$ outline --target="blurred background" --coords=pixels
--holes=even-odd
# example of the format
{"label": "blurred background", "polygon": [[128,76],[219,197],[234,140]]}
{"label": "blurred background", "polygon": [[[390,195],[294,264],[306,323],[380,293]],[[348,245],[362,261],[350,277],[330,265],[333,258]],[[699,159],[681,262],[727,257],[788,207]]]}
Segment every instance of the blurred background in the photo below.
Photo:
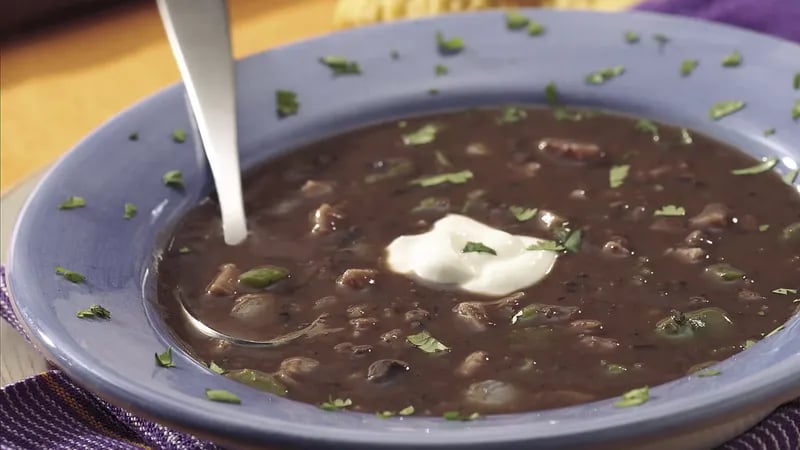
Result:
{"label": "blurred background", "polygon": [[[179,78],[153,0],[0,0],[0,183],[0,192],[5,193],[15,184],[44,167],[70,148],[82,137],[117,112]],[[459,10],[522,6],[544,6],[564,8],[623,9],[635,2],[629,0],[229,0],[235,53],[238,57],[337,29],[406,17],[415,17]]]}

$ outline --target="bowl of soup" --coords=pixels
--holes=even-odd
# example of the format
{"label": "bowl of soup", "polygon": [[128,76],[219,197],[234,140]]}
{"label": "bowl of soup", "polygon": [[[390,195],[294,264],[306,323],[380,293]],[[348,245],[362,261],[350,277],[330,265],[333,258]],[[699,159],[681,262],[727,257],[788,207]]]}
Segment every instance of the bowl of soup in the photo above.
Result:
{"label": "bowl of soup", "polygon": [[[39,348],[80,383],[114,403],[158,421],[225,444],[346,448],[700,448],[716,445],[748,428],[778,405],[800,396],[800,284],[800,197],[796,180],[800,137],[791,96],[792,61],[800,52],[795,45],[731,28],[647,14],[561,13],[535,10],[523,15],[548,30],[544,34],[517,32],[500,12],[470,14],[354,30],[281,48],[238,62],[239,126],[249,237],[236,247],[224,244],[217,201],[198,140],[193,136],[180,86],[171,87],[122,113],[88,137],[53,168],[31,197],[16,228],[9,264],[9,285],[16,309]],[[734,67],[719,62],[735,51],[746,56]],[[661,39],[625,39],[637,30]],[[689,50],[703,61],[686,65]],[[566,32],[592,23],[585,33]]]}

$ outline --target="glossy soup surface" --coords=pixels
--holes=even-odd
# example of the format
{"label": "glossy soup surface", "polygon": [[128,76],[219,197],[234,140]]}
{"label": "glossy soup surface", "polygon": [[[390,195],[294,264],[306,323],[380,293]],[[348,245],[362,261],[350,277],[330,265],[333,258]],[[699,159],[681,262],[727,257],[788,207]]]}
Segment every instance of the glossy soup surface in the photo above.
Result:
{"label": "glossy soup surface", "polygon": [[[736,175],[732,171],[757,165],[757,161],[735,149],[689,131],[610,114],[584,113],[580,120],[558,120],[549,109],[485,109],[428,116],[373,126],[328,139],[268,162],[245,177],[245,192],[251,234],[245,243],[231,248],[223,243],[217,206],[211,198],[189,213],[178,226],[159,266],[159,299],[167,323],[198,359],[219,365],[229,376],[293,399],[318,404],[335,399],[351,399],[349,409],[368,412],[397,411],[412,405],[417,414],[502,413],[558,407],[616,396],[638,387],[655,385],[683,376],[699,366],[728,358],[784,323],[798,307],[793,289],[800,288],[800,195],[770,170]],[[502,231],[551,240],[561,250],[552,271],[540,283],[506,296],[487,297],[420,282],[387,269],[384,250],[397,236],[419,234],[448,213],[462,214]],[[277,339],[283,345],[267,348],[241,346],[202,336],[184,321],[177,298],[211,328],[246,339]],[[413,180],[467,171],[471,178],[424,186]]]}

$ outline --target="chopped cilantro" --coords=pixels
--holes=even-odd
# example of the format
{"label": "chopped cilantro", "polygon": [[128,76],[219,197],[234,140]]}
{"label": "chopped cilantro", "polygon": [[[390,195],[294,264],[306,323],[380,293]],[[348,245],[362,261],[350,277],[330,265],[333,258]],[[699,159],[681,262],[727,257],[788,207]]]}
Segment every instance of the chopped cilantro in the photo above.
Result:
{"label": "chopped cilantro", "polygon": [[711,377],[716,376],[722,374],[720,373],[722,372],[717,369],[709,368],[710,369],[701,370],[695,374],[699,377]]}
{"label": "chopped cilantro", "polygon": [[792,120],[796,120],[800,118],[800,100],[796,100],[794,105],[792,109]]}
{"label": "chopped cilantro", "polygon": [[293,91],[285,90],[275,90],[276,110],[278,117],[282,118],[297,114],[300,106],[297,93]]}
{"label": "chopped cilantro", "polygon": [[576,253],[580,251],[581,246],[582,242],[582,230],[578,229],[571,232],[567,235],[566,239],[564,239],[562,244],[565,249],[570,252]]}
{"label": "chopped cilantro", "polygon": [[768,128],[763,130],[763,135],[766,137],[770,136],[776,133],[776,132],[775,128]]}
{"label": "chopped cilantro", "polygon": [[439,130],[438,127],[432,124],[428,124],[415,131],[402,136],[403,143],[407,146],[414,146],[426,144],[434,141]]}
{"label": "chopped cilantro", "polygon": [[337,411],[345,409],[349,407],[353,404],[352,400],[348,398],[344,399],[336,398],[338,399],[333,399],[329,398],[329,400],[320,404],[320,408],[326,411]]}
{"label": "chopped cilantro", "polygon": [[723,67],[734,67],[739,66],[742,62],[742,56],[738,50],[735,51],[728,55],[723,58],[721,63]]}
{"label": "chopped cilantro", "polygon": [[449,72],[447,67],[441,64],[437,64],[435,67],[435,74],[438,76],[443,76],[447,74]]}
{"label": "chopped cilantro", "polygon": [[135,204],[131,203],[125,203],[124,206],[124,210],[123,215],[124,219],[130,219],[134,217],[137,213],[137,208]]}
{"label": "chopped cilantro", "polygon": [[500,116],[497,120],[498,124],[506,124],[519,122],[527,117],[527,112],[523,109],[517,107],[509,106],[504,108]]}
{"label": "chopped cilantro", "polygon": [[425,211],[433,211],[438,210],[443,211],[449,209],[450,202],[447,198],[428,197],[421,200],[420,203],[411,210],[413,213]]}
{"label": "chopped cilantro", "polygon": [[333,75],[361,74],[361,72],[359,64],[344,57],[340,56],[325,56],[318,59],[321,63],[331,69]]}
{"label": "chopped cilantro", "polygon": [[85,207],[86,205],[84,197],[74,196],[69,196],[66,200],[59,205],[59,210],[67,210]]}
{"label": "chopped cilantro", "polygon": [[622,186],[629,173],[630,165],[618,165],[616,166],[612,166],[609,172],[609,183],[611,188],[616,188]]}
{"label": "chopped cilantro", "polygon": [[773,293],[781,295],[794,295],[798,294],[798,289],[788,288],[778,288],[771,291]]}
{"label": "chopped cilantro", "polygon": [[659,50],[663,52],[663,49],[670,40],[669,37],[663,34],[659,33],[656,33],[652,36],[659,46]]}
{"label": "chopped cilantro", "polygon": [[527,31],[529,36],[538,36],[544,34],[545,30],[545,27],[541,24],[531,20],[529,24],[528,23],[528,27]]}
{"label": "chopped cilantro", "polygon": [[636,122],[635,127],[637,130],[645,133],[649,133],[653,135],[653,136],[657,136],[659,132],[657,125],[653,122],[647,119],[641,119]]}
{"label": "chopped cilantro", "polygon": [[665,216],[672,217],[685,216],[686,214],[685,208],[681,206],[671,205],[666,205],[661,208],[655,211],[654,214],[656,216]]}
{"label": "chopped cilantro", "polygon": [[79,273],[74,271],[68,270],[58,265],[55,270],[56,273],[72,283],[81,283],[85,282],[86,278],[85,276]]}
{"label": "chopped cilantro", "polygon": [[749,349],[751,347],[757,343],[759,341],[752,339],[747,339],[742,346],[743,350]]}
{"label": "chopped cilantro", "polygon": [[457,411],[448,411],[443,414],[443,419],[451,421],[472,421],[480,418],[479,413],[475,412],[468,415],[463,415]]}
{"label": "chopped cilantro", "polygon": [[88,308],[83,310],[79,310],[75,315],[79,318],[94,318],[111,319],[111,312],[107,309],[97,304],[93,304]]}
{"label": "chopped cilantro", "polygon": [[709,117],[714,120],[718,120],[739,111],[744,108],[747,104],[743,101],[737,100],[728,100],[715,103],[709,110]]}
{"label": "chopped cilantro", "polygon": [[649,394],[649,389],[647,386],[641,387],[643,388],[634,389],[623,394],[621,400],[614,403],[614,407],[621,408],[638,406],[648,401],[650,397]]}
{"label": "chopped cilantro", "polygon": [[182,129],[178,128],[173,130],[172,137],[174,142],[178,143],[182,143],[186,141],[187,135],[186,131]]}
{"label": "chopped cilantro", "polygon": [[558,92],[557,87],[554,82],[551,81],[546,85],[545,90],[545,100],[549,106],[554,107],[559,105],[559,96]]}
{"label": "chopped cilantro", "polygon": [[523,28],[528,25],[529,19],[520,13],[516,10],[510,10],[506,12],[506,22],[507,28],[511,30],[515,30]]}
{"label": "chopped cilantro", "polygon": [[619,76],[623,74],[625,70],[623,66],[614,66],[601,69],[597,71],[593,72],[586,76],[585,80],[587,84],[597,85],[602,84],[610,80],[615,77]]}
{"label": "chopped cilantro", "polygon": [[628,371],[628,368],[623,365],[615,364],[607,364],[606,366],[606,370],[609,374],[616,375],[622,374]]}
{"label": "chopped cilantro", "polygon": [[565,250],[564,246],[557,242],[552,240],[540,240],[537,243],[527,247],[526,250],[539,250],[554,251],[559,252]]}
{"label": "chopped cilantro", "polygon": [[435,96],[439,94],[440,90],[435,88],[431,88],[427,90],[427,94],[430,96]]}
{"label": "chopped cilantro", "polygon": [[680,74],[685,77],[690,75],[699,65],[699,61],[695,59],[686,59],[682,61],[680,68]]}
{"label": "chopped cilantro", "polygon": [[168,347],[167,350],[162,353],[155,353],[155,361],[158,366],[166,368],[171,368],[175,367],[172,358],[172,351],[171,347]]}
{"label": "chopped cilantro", "polygon": [[442,343],[435,338],[427,331],[423,331],[419,333],[407,336],[407,341],[424,352],[429,353],[436,353],[442,351],[447,351],[451,349]]}
{"label": "chopped cilantro", "polygon": [[136,131],[129,133],[128,139],[131,141],[137,141],[139,137],[138,132],[134,132]]}
{"label": "chopped cilantro", "polygon": [[475,242],[470,241],[465,244],[462,250],[462,253],[486,253],[494,255],[497,255],[497,252],[493,249],[479,242]]}
{"label": "chopped cilantro", "polygon": [[520,222],[524,222],[529,220],[536,216],[538,209],[536,208],[527,208],[520,206],[510,206],[509,210],[516,220]]}
{"label": "chopped cilantro", "polygon": [[276,395],[281,396],[287,396],[288,390],[274,375],[257,370],[244,368],[237,370],[230,371],[225,374],[226,377],[247,385],[256,389]]}
{"label": "chopped cilantro", "polygon": [[786,184],[791,185],[792,185],[797,178],[800,173],[800,169],[797,169],[789,171],[782,177],[782,179]]}
{"label": "chopped cilantro", "polygon": [[289,271],[284,268],[276,266],[265,266],[252,269],[242,273],[239,277],[239,282],[248,286],[255,288],[264,288],[289,276]]}
{"label": "chopped cilantro", "polygon": [[800,90],[800,72],[799,72],[795,74],[793,80],[793,86],[794,90]]}
{"label": "chopped cilantro", "polygon": [[213,361],[208,362],[208,368],[212,371],[218,374],[223,374],[227,371],[218,365]]}
{"label": "chopped cilantro", "polygon": [[163,183],[167,186],[175,188],[180,188],[184,187],[181,171],[177,170],[170,170],[165,173],[162,177]]}
{"label": "chopped cilantro", "polygon": [[412,406],[408,406],[396,412],[392,411],[382,411],[377,413],[378,418],[387,418],[392,417],[396,415],[403,416],[407,416],[411,415],[415,413],[415,408]]}
{"label": "chopped cilantro", "polygon": [[759,174],[771,170],[778,162],[778,158],[767,158],[757,165],[745,168],[733,170],[730,172],[734,175],[750,175]]}
{"label": "chopped cilantro", "polygon": [[626,31],[624,35],[625,41],[630,44],[634,44],[639,42],[640,40],[640,35],[637,33],[633,31]]}
{"label": "chopped cilantro", "polygon": [[454,37],[447,40],[441,32],[436,32],[436,39],[439,50],[443,53],[457,53],[464,49],[464,44],[463,40],[459,37]]}
{"label": "chopped cilantro", "polygon": [[758,230],[761,232],[763,232],[767,231],[770,227],[770,225],[768,224],[762,224],[758,226]]}
{"label": "chopped cilantro", "polygon": [[241,399],[237,396],[229,391],[218,389],[210,389],[206,388],[205,392],[207,399],[212,401],[225,403],[236,404],[241,404]]}
{"label": "chopped cilantro", "polygon": [[464,170],[464,171],[440,174],[416,179],[411,181],[410,184],[415,184],[424,187],[428,187],[446,183],[459,184],[466,183],[469,179],[473,178],[473,173],[469,170]]}

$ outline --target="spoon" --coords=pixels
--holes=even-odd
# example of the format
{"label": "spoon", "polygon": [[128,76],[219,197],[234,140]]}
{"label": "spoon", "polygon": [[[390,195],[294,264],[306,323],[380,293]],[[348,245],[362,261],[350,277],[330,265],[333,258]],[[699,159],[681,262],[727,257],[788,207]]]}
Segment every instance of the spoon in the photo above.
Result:
{"label": "spoon", "polygon": [[234,69],[226,5],[225,0],[156,0],[170,45],[184,83],[189,103],[212,174],[216,188],[221,212],[224,239],[227,245],[238,245],[247,237],[247,230],[242,191],[237,138]]}

